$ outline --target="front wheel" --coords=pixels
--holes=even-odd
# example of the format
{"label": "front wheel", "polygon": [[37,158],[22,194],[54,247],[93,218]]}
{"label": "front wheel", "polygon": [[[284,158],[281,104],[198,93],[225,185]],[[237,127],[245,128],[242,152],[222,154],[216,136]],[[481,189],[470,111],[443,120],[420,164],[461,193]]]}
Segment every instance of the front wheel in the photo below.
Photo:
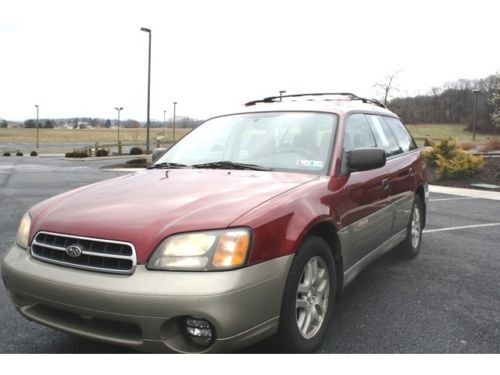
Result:
{"label": "front wheel", "polygon": [[424,215],[422,202],[419,196],[415,194],[414,202],[411,215],[410,220],[407,227],[407,235],[404,241],[397,247],[397,252],[401,257],[409,259],[413,258],[417,256],[419,252],[422,238],[423,222],[423,215]]}
{"label": "front wheel", "polygon": [[314,236],[308,236],[297,252],[291,266],[286,284],[281,311],[278,337],[282,347],[287,352],[313,352],[321,342],[326,332],[332,313],[335,296],[335,266],[331,250],[327,243],[321,238]]}

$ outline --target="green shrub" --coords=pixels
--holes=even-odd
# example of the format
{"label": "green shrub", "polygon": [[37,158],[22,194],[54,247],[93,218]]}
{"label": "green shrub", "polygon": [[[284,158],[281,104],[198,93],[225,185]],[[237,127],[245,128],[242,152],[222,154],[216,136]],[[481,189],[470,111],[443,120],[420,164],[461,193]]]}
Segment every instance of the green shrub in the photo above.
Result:
{"label": "green shrub", "polygon": [[32,151],[30,154],[30,156],[35,157],[33,156],[38,156],[38,155],[37,151]]}
{"label": "green shrub", "polygon": [[139,147],[132,147],[130,150],[130,155],[141,155],[143,154],[143,150]]}
{"label": "green shrub", "polygon": [[449,138],[432,145],[432,150],[424,152],[424,156],[430,161],[431,165],[437,167],[438,173],[438,177],[441,179],[457,179],[469,177],[480,171],[484,165],[484,159],[480,156],[475,156],[463,150],[455,140]]}
{"label": "green shrub", "polygon": [[74,152],[69,152],[65,154],[65,157],[72,158],[83,158],[88,157],[88,156],[87,152],[83,151],[72,151]]}
{"label": "green shrub", "polygon": [[11,156],[10,152],[4,152],[3,155],[5,157],[10,157]]}
{"label": "green shrub", "polygon": [[16,156],[23,156],[23,152],[21,151],[17,151],[16,154]]}
{"label": "green shrub", "polygon": [[137,159],[132,159],[127,161],[126,164],[131,165],[144,165],[144,167],[147,163],[147,159],[143,158],[135,158]]}
{"label": "green shrub", "polygon": [[470,177],[480,171],[484,165],[484,161],[482,157],[476,156],[463,152],[458,154],[451,160],[446,159],[439,155],[437,162],[439,177],[442,179],[457,179]]}
{"label": "green shrub", "polygon": [[437,166],[437,163],[438,155],[446,159],[453,159],[460,148],[457,142],[451,138],[441,140],[439,143],[430,142],[430,146],[432,147],[432,150],[424,152],[424,156],[430,161],[432,166]]}
{"label": "green shrub", "polygon": [[108,150],[104,149],[98,149],[96,152],[96,157],[99,157],[108,156],[109,153]]}

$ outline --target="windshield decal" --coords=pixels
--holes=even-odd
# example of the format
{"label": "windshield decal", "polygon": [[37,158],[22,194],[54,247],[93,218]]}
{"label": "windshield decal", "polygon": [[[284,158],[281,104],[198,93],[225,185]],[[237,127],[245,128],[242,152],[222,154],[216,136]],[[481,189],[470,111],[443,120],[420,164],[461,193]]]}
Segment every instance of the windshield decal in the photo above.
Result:
{"label": "windshield decal", "polygon": [[322,168],[323,168],[323,162],[319,160],[306,160],[302,159],[304,160],[297,160],[296,163],[297,166],[305,167]]}

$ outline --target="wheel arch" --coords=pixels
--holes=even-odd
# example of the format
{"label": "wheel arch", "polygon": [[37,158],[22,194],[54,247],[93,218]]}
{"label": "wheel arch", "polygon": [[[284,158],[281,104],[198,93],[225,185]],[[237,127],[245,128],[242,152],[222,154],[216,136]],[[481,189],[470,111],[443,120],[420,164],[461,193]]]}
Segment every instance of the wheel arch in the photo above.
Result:
{"label": "wheel arch", "polygon": [[343,260],[341,244],[340,239],[338,235],[336,227],[331,222],[324,221],[317,223],[312,227],[311,227],[304,238],[309,235],[313,235],[323,239],[328,245],[332,252],[334,260],[336,271],[336,296],[339,297],[342,295],[343,289],[343,277],[344,273],[343,266]]}

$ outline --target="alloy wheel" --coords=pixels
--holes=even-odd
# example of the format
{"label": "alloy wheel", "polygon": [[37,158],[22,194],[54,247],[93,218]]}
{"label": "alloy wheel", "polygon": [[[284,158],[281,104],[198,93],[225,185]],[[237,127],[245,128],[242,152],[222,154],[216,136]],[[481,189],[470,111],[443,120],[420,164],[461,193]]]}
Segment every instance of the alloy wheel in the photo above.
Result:
{"label": "alloy wheel", "polygon": [[311,258],[304,267],[299,283],[296,296],[296,320],[298,329],[300,333],[304,338],[309,339],[315,336],[321,327],[325,316],[328,305],[330,282],[327,264],[323,258],[317,256]]}

